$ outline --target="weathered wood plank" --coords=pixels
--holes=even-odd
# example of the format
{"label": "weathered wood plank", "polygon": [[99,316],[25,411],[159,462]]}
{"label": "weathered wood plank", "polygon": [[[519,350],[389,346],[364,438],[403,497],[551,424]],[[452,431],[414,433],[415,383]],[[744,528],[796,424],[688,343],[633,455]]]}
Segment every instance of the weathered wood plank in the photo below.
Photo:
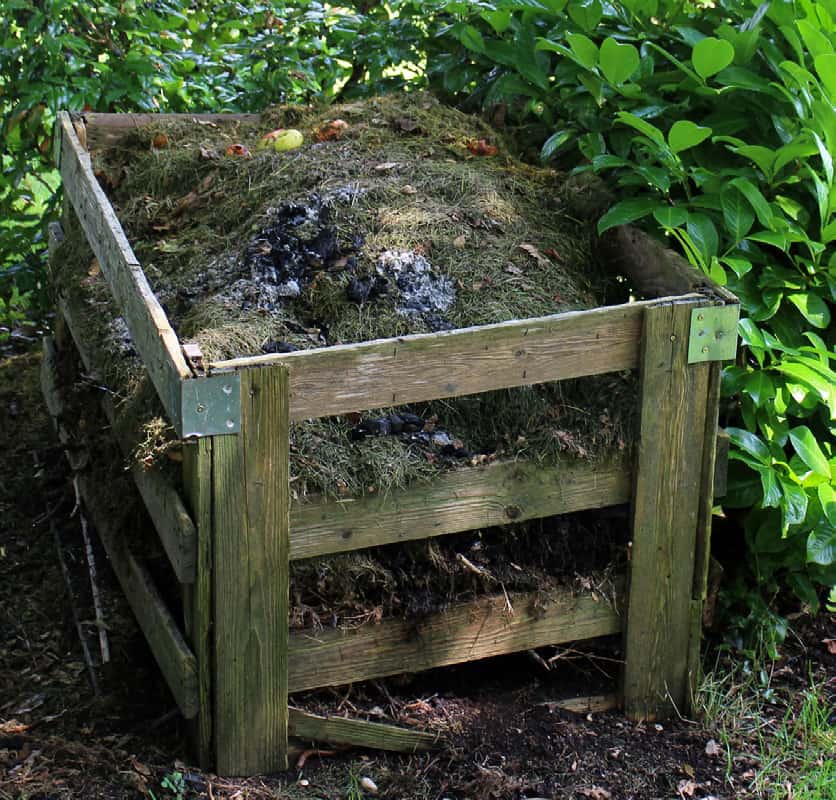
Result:
{"label": "weathered wood plank", "polygon": [[640,303],[566,313],[535,319],[500,323],[445,332],[344,345],[286,354],[261,356],[214,363],[213,370],[243,368],[259,364],[284,363],[292,370],[291,419],[296,420],[449,397],[628,369],[637,367],[643,309]]}
{"label": "weathered wood plank", "polygon": [[569,590],[555,593],[547,605],[539,595],[512,595],[510,608],[504,595],[458,605],[449,610],[420,621],[389,620],[348,632],[331,630],[314,633],[295,633],[290,636],[288,658],[289,690],[293,692],[459,663],[562,642],[580,640],[617,633],[623,628],[620,615],[605,599],[587,594],[573,596]]}
{"label": "weathered wood plank", "polygon": [[184,486],[195,521],[196,535],[196,571],[194,583],[184,586],[184,613],[187,638],[196,657],[198,676],[198,699],[199,709],[191,733],[197,758],[202,768],[208,768],[212,762],[211,738],[212,734],[212,593],[212,556],[211,551],[212,529],[212,486],[211,479],[212,437],[207,437],[190,442],[184,449],[183,476]]}
{"label": "weathered wood plank", "polygon": [[309,713],[290,707],[289,712],[289,731],[293,736],[314,741],[404,753],[413,753],[427,750],[437,745],[439,737],[435,734],[407,729],[383,723],[332,716],[322,716]]}
{"label": "weathered wood plank", "polygon": [[110,203],[93,174],[89,156],[78,140],[69,115],[63,112],[59,115],[61,135],[61,173],[65,193],[73,207],[131,333],[133,343],[141,357],[171,421],[179,431],[181,398],[179,382],[192,376],[183,356],[177,337],[152,291]]}
{"label": "weathered wood plank", "polygon": [[542,466],[529,462],[498,462],[486,466],[461,469],[440,476],[430,484],[379,496],[346,501],[329,501],[294,505],[291,510],[290,559],[294,560],[390,543],[407,541],[629,502],[631,489],[630,463],[627,458],[616,458],[605,464],[576,463]]}
{"label": "weathered wood plank", "polygon": [[713,497],[718,498],[725,497],[727,490],[728,466],[730,443],[730,436],[722,429],[718,429],[716,433],[716,444],[715,469],[713,481]]}
{"label": "weathered wood plank", "polygon": [[[195,526],[178,492],[159,472],[145,469],[134,461],[129,469],[172,566],[179,581],[184,584],[191,583],[195,579],[196,537]],[[97,367],[78,321],[80,316],[71,297],[64,293],[58,297],[59,310],[77,350],[88,372],[98,374]],[[135,444],[115,423],[116,413],[112,398],[102,393],[101,404],[123,453],[127,458],[132,455]]]}
{"label": "weathered wood plank", "polygon": [[685,709],[688,695],[688,646],[691,627],[691,589],[694,578],[695,545],[701,500],[707,400],[710,363],[688,365],[687,356],[691,309],[708,301],[667,301],[647,309],[643,337],[640,440],[637,460],[633,508],[633,537],[625,644],[624,699],[626,712],[633,718],[652,719]]}
{"label": "weathered wood plank", "polygon": [[[159,594],[147,570],[131,552],[123,532],[116,528],[111,510],[106,508],[101,498],[101,490],[87,474],[78,471],[75,477],[83,501],[134,614],[167,683],[184,717],[191,718],[198,712],[197,667],[195,657],[189,649],[172,616]],[[57,369],[57,357],[51,341],[47,338],[45,342],[45,354],[41,368],[41,384],[47,406],[56,423],[56,430],[63,444],[67,444],[71,438],[62,420],[64,405]]]}
{"label": "weathered wood plank", "polygon": [[214,729],[217,771],[222,774],[245,775],[287,769],[287,651],[289,580],[288,543],[289,506],[288,461],[288,372],[284,366],[244,371],[241,386],[242,412],[240,435],[213,437],[212,451],[213,521],[212,563],[214,620],[215,698]]}
{"label": "weathered wood plank", "polygon": [[692,620],[689,645],[688,663],[687,710],[690,709],[700,672],[703,611],[707,600],[709,572],[711,553],[712,512],[714,503],[714,489],[717,478],[719,444],[718,423],[722,366],[720,362],[713,362],[709,365],[706,398],[705,423],[701,481],[695,547],[695,563],[692,596]]}
{"label": "weathered wood plank", "polygon": [[82,116],[87,128],[88,149],[93,150],[98,148],[116,145],[124,136],[144,126],[160,122],[178,121],[193,122],[197,125],[244,123],[257,123],[262,117],[257,114],[216,113],[189,114],[185,113],[110,113],[86,112]]}

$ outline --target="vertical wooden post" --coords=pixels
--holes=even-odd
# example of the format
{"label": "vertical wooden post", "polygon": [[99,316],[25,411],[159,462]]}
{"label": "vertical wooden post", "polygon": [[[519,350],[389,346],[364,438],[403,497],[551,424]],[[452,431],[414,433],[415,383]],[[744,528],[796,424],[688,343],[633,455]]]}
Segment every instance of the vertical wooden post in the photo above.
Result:
{"label": "vertical wooden post", "polygon": [[693,697],[693,692],[700,674],[700,655],[704,609],[706,600],[711,553],[711,535],[717,453],[718,418],[722,367],[720,362],[712,362],[709,367],[703,456],[699,512],[695,548],[695,565],[692,598],[692,619],[689,646],[688,673],[689,685],[689,702]]}
{"label": "vertical wooden post", "polygon": [[197,535],[197,546],[194,583],[183,586],[185,631],[197,662],[199,702],[198,715],[190,728],[196,756],[201,767],[207,769],[212,765],[212,706],[211,700],[212,646],[211,633],[212,623],[212,484],[211,480],[212,438],[202,438],[184,447],[183,480]]}
{"label": "vertical wooden post", "polygon": [[688,364],[688,342],[692,309],[709,301],[690,299],[662,302],[646,309],[641,364],[641,427],[635,476],[631,562],[625,642],[624,703],[628,716],[638,719],[654,719],[685,709],[688,698],[688,667],[692,622],[692,590],[694,579],[695,550],[702,498],[707,404],[710,363]]}
{"label": "vertical wooden post", "polygon": [[227,775],[250,775],[287,769],[287,656],[289,580],[289,486],[288,481],[289,393],[288,370],[283,365],[245,370],[241,374],[241,434],[213,437],[212,449],[213,525],[212,557],[214,624],[214,737],[217,772]]}

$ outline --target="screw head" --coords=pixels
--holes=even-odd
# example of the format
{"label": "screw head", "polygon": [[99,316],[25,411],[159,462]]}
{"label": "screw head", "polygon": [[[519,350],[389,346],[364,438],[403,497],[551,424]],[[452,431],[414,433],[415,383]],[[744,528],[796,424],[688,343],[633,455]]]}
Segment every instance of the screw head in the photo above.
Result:
{"label": "screw head", "polygon": [[204,413],[206,409],[205,405],[201,403],[197,404],[196,409],[197,413]]}
{"label": "screw head", "polygon": [[702,353],[705,354],[706,354],[710,351],[709,350],[708,346],[704,346],[702,349]]}

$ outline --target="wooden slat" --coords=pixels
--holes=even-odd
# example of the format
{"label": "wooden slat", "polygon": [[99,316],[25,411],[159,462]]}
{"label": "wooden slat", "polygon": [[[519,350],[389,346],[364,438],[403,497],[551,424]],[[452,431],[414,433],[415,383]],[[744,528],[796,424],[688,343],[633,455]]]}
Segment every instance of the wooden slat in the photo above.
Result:
{"label": "wooden slat", "polygon": [[[75,478],[86,508],[106,551],[112,567],[151,650],[184,717],[193,717],[198,709],[197,665],[172,616],[165,605],[146,569],[130,551],[124,533],[115,527],[111,509],[105,507],[101,499],[101,490],[89,476],[83,472],[76,474]],[[66,429],[60,422],[64,406],[56,369],[56,358],[51,343],[47,339],[41,373],[42,388],[47,405],[57,422],[57,429],[62,442],[66,444],[70,438]]]}
{"label": "wooden slat", "polygon": [[664,302],[647,309],[643,338],[640,438],[636,470],[633,510],[633,539],[625,646],[624,707],[631,718],[652,719],[686,709],[688,678],[688,647],[692,620],[691,589],[694,578],[695,546],[701,502],[704,442],[706,434],[706,407],[711,363],[688,365],[687,357],[691,310],[703,301]]}
{"label": "wooden slat", "polygon": [[298,420],[545,382],[633,368],[637,366],[643,304],[630,304],[586,311],[570,312],[547,317],[468,328],[442,333],[424,334],[276,355],[259,356],[214,363],[214,370],[236,369],[260,364],[283,363],[292,369],[291,419]]}
{"label": "wooden slat", "polygon": [[196,125],[219,124],[229,124],[237,122],[256,123],[262,118],[257,114],[209,113],[196,114],[180,113],[107,113],[85,112],[82,116],[87,128],[88,144],[89,150],[116,145],[124,136],[146,125],[173,121],[192,122]]}
{"label": "wooden slat", "polygon": [[709,367],[706,401],[704,440],[702,456],[702,470],[695,547],[695,562],[692,594],[691,627],[688,660],[687,713],[690,709],[701,670],[701,649],[703,612],[707,597],[711,550],[712,514],[714,502],[714,489],[717,476],[719,438],[717,433],[720,396],[722,366],[720,362],[712,362]]}
{"label": "wooden slat", "polygon": [[414,753],[430,749],[438,743],[438,735],[407,729],[383,723],[332,716],[322,716],[309,713],[290,707],[289,712],[289,728],[291,735],[307,740],[404,753]]}
{"label": "wooden slat", "polygon": [[[159,472],[145,469],[140,465],[132,461],[130,471],[178,580],[186,585],[195,579],[196,535],[195,526],[178,492]],[[97,367],[78,321],[79,316],[69,295],[60,295],[58,301],[59,309],[87,372],[98,374]],[[102,393],[101,404],[114,431],[118,433],[118,426],[114,425],[116,415],[113,400],[108,396]],[[115,437],[125,457],[132,457],[134,442],[123,434]]]}
{"label": "wooden slat", "polygon": [[242,414],[240,435],[212,437],[213,528],[212,559],[214,622],[215,699],[214,730],[217,772],[229,775],[249,775],[287,769],[287,660],[289,577],[288,548],[289,503],[288,418],[288,371],[283,366],[245,371],[242,375]]}
{"label": "wooden slat", "polygon": [[134,346],[140,355],[170,419],[179,433],[181,404],[180,381],[191,377],[177,338],[139,265],[112,207],[93,174],[89,156],[78,140],[69,116],[63,111],[60,116],[61,144],[61,172],[64,190],[73,207],[131,333]]}
{"label": "wooden slat", "polygon": [[522,521],[547,516],[629,502],[631,489],[630,465],[627,458],[618,458],[604,464],[593,464],[573,461],[553,466],[542,466],[529,462],[498,462],[483,467],[465,468],[441,475],[429,485],[351,501],[331,501],[294,505],[291,510],[290,559],[294,560]]}
{"label": "wooden slat", "polygon": [[318,633],[295,633],[290,636],[288,660],[289,688],[292,692],[449,665],[562,642],[588,639],[620,632],[622,626],[619,614],[603,599],[586,594],[575,596],[566,591],[554,594],[549,600],[541,595],[515,595],[510,598],[513,610],[509,610],[505,596],[494,597],[455,606],[449,610],[420,621],[388,620],[376,625],[369,624],[355,631],[322,631]]}
{"label": "wooden slat", "polygon": [[184,613],[187,638],[196,657],[198,676],[198,694],[199,710],[191,732],[197,758],[202,768],[208,769],[212,761],[211,741],[212,731],[212,638],[211,634],[212,620],[212,556],[211,552],[212,530],[211,506],[212,500],[211,466],[213,441],[210,436],[188,443],[184,448],[183,479],[185,489],[195,521],[197,546],[196,551],[196,571],[194,583],[184,587]]}
{"label": "wooden slat", "polygon": [[716,444],[715,467],[713,482],[713,494],[715,498],[720,498],[725,497],[727,490],[728,468],[728,463],[730,444],[730,436],[722,429],[718,429],[716,435]]}

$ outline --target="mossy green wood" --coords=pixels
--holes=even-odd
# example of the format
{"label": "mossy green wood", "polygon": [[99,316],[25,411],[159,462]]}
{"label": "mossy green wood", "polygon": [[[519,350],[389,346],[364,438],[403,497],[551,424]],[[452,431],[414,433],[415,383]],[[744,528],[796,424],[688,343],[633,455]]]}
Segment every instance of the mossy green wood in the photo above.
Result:
{"label": "mossy green wood", "polygon": [[288,463],[289,401],[288,370],[283,366],[243,371],[241,383],[241,434],[212,438],[212,554],[215,682],[214,687],[214,736],[217,772],[228,775],[249,775],[287,769],[287,654],[289,578],[288,549],[289,502]]}
{"label": "mossy green wood", "polygon": [[293,692],[396,674],[414,672],[568,641],[581,640],[618,633],[623,628],[617,600],[614,607],[603,597],[588,592],[575,595],[569,589],[550,594],[538,593],[491,597],[461,604],[417,622],[392,619],[351,631],[330,630],[312,634],[307,632],[293,633],[289,645],[289,688]]}
{"label": "mossy green wood", "polygon": [[293,708],[289,708],[289,728],[292,735],[307,740],[405,753],[413,753],[430,749],[438,743],[438,737],[434,734],[402,728],[378,722],[312,714]]}
{"label": "mossy green wood", "polygon": [[617,457],[603,464],[567,462],[551,466],[541,466],[532,462],[496,462],[486,466],[461,469],[440,476],[430,484],[375,497],[294,505],[291,512],[290,556],[293,560],[436,536],[629,502],[631,482],[628,459]]}
{"label": "mossy green wood", "polygon": [[[710,301],[675,300],[648,307],[645,312],[641,374],[641,426],[634,488],[632,544],[625,643],[624,702],[628,716],[638,719],[656,719],[687,708],[689,643],[692,626],[692,588],[694,577],[695,551],[704,487],[703,478],[710,363],[688,365],[687,358],[691,309]],[[708,444],[714,449],[713,435]]]}
{"label": "mossy green wood", "polygon": [[198,679],[198,713],[191,730],[195,753],[202,768],[209,768],[213,761],[211,748],[212,726],[212,643],[211,636],[212,614],[211,600],[212,594],[212,508],[212,489],[211,476],[213,438],[207,437],[190,442],[184,447],[183,482],[195,522],[196,532],[195,581],[183,587],[184,613],[186,634],[196,658]]}

